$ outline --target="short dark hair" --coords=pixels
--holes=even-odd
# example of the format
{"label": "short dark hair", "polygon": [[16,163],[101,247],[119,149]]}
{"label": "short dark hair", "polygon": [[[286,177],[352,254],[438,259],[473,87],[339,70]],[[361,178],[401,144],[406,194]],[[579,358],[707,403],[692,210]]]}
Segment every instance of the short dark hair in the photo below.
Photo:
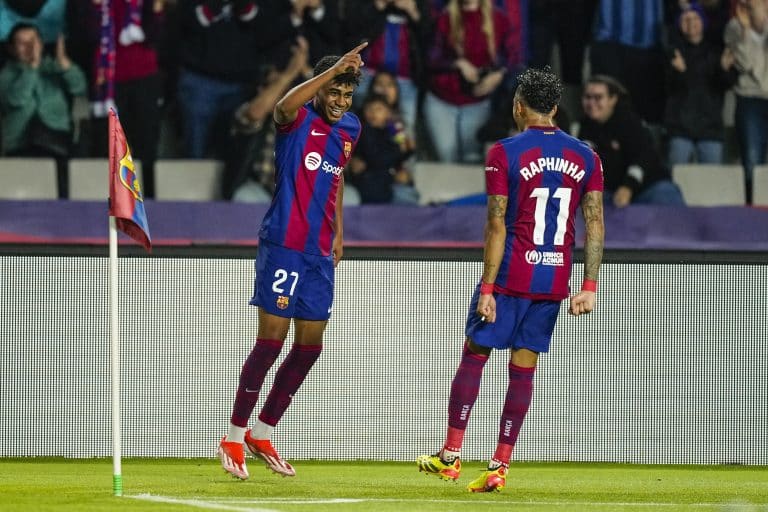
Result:
{"label": "short dark hair", "polygon": [[[341,56],[333,55],[328,55],[321,58],[316,64],[313,70],[313,76],[317,76],[331,68],[341,59]],[[340,74],[335,77],[332,81],[340,84],[358,86],[360,83],[361,73],[358,69],[357,71],[351,71]]]}
{"label": "short dark hair", "polygon": [[600,84],[605,85],[610,96],[619,96],[621,99],[629,96],[628,90],[626,88],[619,80],[612,76],[602,74],[598,74],[589,77],[586,81],[584,85],[593,84]]}
{"label": "short dark hair", "polygon": [[384,104],[387,108],[391,109],[392,108],[385,96],[377,93],[372,92],[366,96],[363,101],[362,107],[364,108],[369,105],[375,103],[380,103]]}
{"label": "short dark hair", "polygon": [[563,91],[563,86],[559,77],[553,73],[549,65],[541,69],[529,68],[525,70],[517,76],[517,92],[527,105],[535,111],[542,114],[549,114],[560,102]]}
{"label": "short dark hair", "polygon": [[10,31],[6,40],[7,40],[8,44],[13,44],[14,39],[17,33],[23,30],[34,30],[40,37],[40,31],[38,26],[34,24],[26,22],[19,22],[14,25]]}

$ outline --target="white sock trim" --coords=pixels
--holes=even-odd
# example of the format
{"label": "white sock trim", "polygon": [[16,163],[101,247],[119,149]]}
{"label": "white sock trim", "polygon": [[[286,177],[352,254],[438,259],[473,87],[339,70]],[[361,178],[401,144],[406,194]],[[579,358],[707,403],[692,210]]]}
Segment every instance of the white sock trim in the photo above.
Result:
{"label": "white sock trim", "polygon": [[228,442],[233,442],[244,443],[244,436],[247,428],[234,425],[230,423],[229,429],[226,440]]}
{"label": "white sock trim", "polygon": [[460,458],[461,451],[453,451],[443,448],[440,454],[440,457],[444,462],[451,463],[457,458]]}
{"label": "white sock trim", "polygon": [[259,420],[257,420],[251,432],[251,436],[255,439],[270,439],[273,431],[274,427],[267,424]]}

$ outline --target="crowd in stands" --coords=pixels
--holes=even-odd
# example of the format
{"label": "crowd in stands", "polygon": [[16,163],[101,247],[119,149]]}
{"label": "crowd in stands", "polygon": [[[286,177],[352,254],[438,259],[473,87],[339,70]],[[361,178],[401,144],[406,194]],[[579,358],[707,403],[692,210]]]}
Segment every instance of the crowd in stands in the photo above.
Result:
{"label": "crowd in stands", "polygon": [[[274,104],[289,88],[311,75],[313,64],[325,54],[340,54],[366,40],[364,75],[353,105],[364,126],[356,153],[346,171],[346,202],[418,204],[410,170],[418,160],[480,164],[490,142],[516,133],[510,109],[516,74],[526,67],[555,66],[566,87],[557,118],[559,127],[590,143],[604,161],[607,201],[620,208],[634,202],[683,204],[683,197],[669,176],[675,163],[723,163],[732,157],[743,164],[749,203],[753,167],[765,163],[768,146],[768,0],[43,0],[0,0],[0,37],[6,49],[0,61],[0,124],[1,156],[50,156],[58,160],[60,197],[67,198],[67,159],[107,156],[107,113],[116,108],[135,158],[141,162],[145,197],[154,197],[154,165],[158,158],[215,159],[224,162],[221,197],[232,201],[269,202],[273,185]],[[734,136],[736,157],[727,151],[723,101],[729,90],[735,95]]]}

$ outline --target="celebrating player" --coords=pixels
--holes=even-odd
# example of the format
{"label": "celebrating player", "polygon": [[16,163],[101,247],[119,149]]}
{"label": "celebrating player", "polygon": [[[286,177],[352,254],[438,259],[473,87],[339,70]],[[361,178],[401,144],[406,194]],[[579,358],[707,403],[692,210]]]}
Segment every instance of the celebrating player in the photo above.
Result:
{"label": "celebrating player", "polygon": [[460,363],[451,385],[448,413],[448,430],[443,448],[434,456],[422,455],[417,460],[418,469],[446,480],[457,480],[461,471],[460,452],[470,413],[478,395],[482,373],[492,349],[510,349],[509,382],[501,417],[497,448],[486,470],[467,486],[473,492],[500,491],[504,487],[511,454],[531,400],[533,379],[539,353],[548,351],[562,299],[568,297],[574,235],[574,215],[580,203],[586,226],[584,280],[580,292],[571,297],[569,312],[575,316],[591,312],[595,307],[598,270],[602,259],[604,232],[602,197],[603,181],[601,160],[586,144],[556,128],[553,120],[562,91],[560,80],[548,70],[528,69],[518,77],[519,84],[513,100],[513,116],[521,133],[498,142],[488,150],[485,170],[488,205],[482,278],[474,291],[466,323],[466,339]]}
{"label": "celebrating player", "polygon": [[[334,268],[342,257],[343,243],[342,199],[343,195],[343,170],[351,155],[361,130],[359,119],[349,111],[354,90],[359,83],[362,60],[359,53],[368,43],[363,43],[344,55],[323,57],[315,66],[313,78],[294,87],[276,104],[273,115],[277,128],[275,145],[276,187],[272,203],[262,222],[256,265],[255,292],[249,304],[258,306],[258,331],[256,343],[242,367],[228,432],[219,445],[221,463],[225,471],[241,479],[249,477],[245,461],[245,450],[265,461],[268,468],[284,476],[295,476],[295,469],[280,457],[271,444],[270,435],[321,352],[323,333],[331,313],[334,287]],[[247,424],[255,406],[265,376],[277,358],[288,333],[292,318],[295,326],[295,342],[276,373],[273,384],[253,429],[247,429]]]}

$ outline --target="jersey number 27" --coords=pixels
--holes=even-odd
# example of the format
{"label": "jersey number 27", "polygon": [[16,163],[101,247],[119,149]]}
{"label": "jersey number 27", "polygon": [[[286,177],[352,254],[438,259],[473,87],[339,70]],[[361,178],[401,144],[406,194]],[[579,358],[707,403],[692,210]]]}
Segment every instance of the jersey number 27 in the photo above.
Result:
{"label": "jersey number 27", "polygon": [[280,294],[284,294],[285,291],[282,285],[288,280],[289,276],[293,278],[288,295],[291,296],[293,295],[299,276],[297,272],[293,271],[289,273],[284,269],[279,269],[275,272],[274,277],[276,278],[272,286],[272,290],[276,293]]}

